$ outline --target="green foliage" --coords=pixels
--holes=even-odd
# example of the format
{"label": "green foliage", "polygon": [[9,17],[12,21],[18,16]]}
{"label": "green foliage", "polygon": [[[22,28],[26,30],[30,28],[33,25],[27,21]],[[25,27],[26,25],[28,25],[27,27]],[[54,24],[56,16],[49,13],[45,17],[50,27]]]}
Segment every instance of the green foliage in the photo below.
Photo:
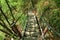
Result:
{"label": "green foliage", "polygon": [[[60,8],[59,10],[60,4],[60,0],[32,0],[35,8],[37,9],[38,14],[39,18],[40,18],[42,14],[44,18],[45,17],[50,24],[55,28],[53,29],[57,29],[55,30],[60,33]],[[15,18],[16,21],[18,18],[19,17],[20,17],[19,20],[18,21],[21,26],[22,26],[23,30],[25,29],[27,16],[26,14],[28,11],[29,10],[33,9],[32,8],[32,4],[30,0],[8,0],[8,2],[12,10],[12,13]],[[2,6],[3,11],[6,15],[8,19],[9,22],[12,23],[13,19],[11,16],[10,10],[9,9],[7,5],[5,0],[0,0],[0,6]],[[0,13],[0,18],[4,20],[4,21],[8,27],[9,28],[10,28],[7,22],[4,17],[4,16],[1,15],[1,11]],[[3,39],[3,36],[1,36],[0,39],[1,40]],[[1,30],[1,25],[0,28]],[[22,15],[22,16],[21,17],[21,15]]]}
{"label": "green foliage", "polygon": [[[60,32],[60,24],[59,26],[60,20],[59,22],[60,18],[60,11],[58,10],[60,10],[57,5],[59,4],[56,4],[56,2],[52,0],[40,0],[42,1],[38,2],[37,7],[38,12],[40,16],[39,16],[40,18],[42,14],[44,18],[45,17],[47,20],[45,21],[49,21],[49,22],[52,26],[53,28],[54,26],[54,30],[55,28],[57,32]],[[57,1],[58,0],[56,0],[56,1]],[[42,17],[42,19],[43,19],[43,18]]]}
{"label": "green foliage", "polygon": [[60,0],[54,0],[57,4],[58,7],[60,7]]}
{"label": "green foliage", "polygon": [[[8,3],[11,9],[11,11],[10,10],[6,2],[6,0],[0,0],[1,1],[0,6],[2,6],[2,10],[7,17],[7,18],[10,23],[12,23],[13,22],[13,19],[11,15],[11,11],[12,11],[12,13],[15,18],[16,21],[19,18],[18,22],[22,26],[23,30],[26,24],[26,15],[22,12],[23,0],[8,0]],[[5,23],[7,25],[8,29],[11,29],[10,25],[8,23],[6,20],[5,16],[4,16],[0,13],[1,16],[0,19],[2,19]],[[3,29],[2,30],[4,30],[4,31],[9,31],[3,27]],[[12,37],[15,35],[10,33],[10,35]],[[1,18],[1,17],[3,17]],[[19,18],[20,17],[20,18]],[[1,21],[0,21],[1,22]],[[4,25],[4,24],[3,24]],[[1,27],[1,26],[0,26]],[[9,32],[8,32],[9,33]],[[16,37],[16,36],[15,36]],[[2,40],[2,39],[1,39]]]}
{"label": "green foliage", "polygon": [[56,9],[52,10],[52,12],[53,13],[50,17],[50,21],[51,25],[53,25],[55,27],[56,27],[57,32],[60,32],[59,29],[60,31],[60,24],[59,26],[60,20],[59,22],[60,18],[60,14],[59,9]]}
{"label": "green foliage", "polygon": [[[3,40],[5,36],[4,37],[5,34],[1,32],[0,33],[0,40]],[[3,35],[2,36],[2,34],[3,34]]]}

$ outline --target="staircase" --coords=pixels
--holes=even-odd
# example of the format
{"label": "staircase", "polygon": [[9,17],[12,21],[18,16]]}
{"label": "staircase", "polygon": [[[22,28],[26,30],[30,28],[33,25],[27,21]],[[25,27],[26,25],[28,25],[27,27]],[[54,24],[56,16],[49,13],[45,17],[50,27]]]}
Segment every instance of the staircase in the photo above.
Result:
{"label": "staircase", "polygon": [[39,32],[39,28],[35,17],[34,13],[30,12],[28,14],[27,25],[23,36],[23,40],[38,40],[39,36],[40,36]]}

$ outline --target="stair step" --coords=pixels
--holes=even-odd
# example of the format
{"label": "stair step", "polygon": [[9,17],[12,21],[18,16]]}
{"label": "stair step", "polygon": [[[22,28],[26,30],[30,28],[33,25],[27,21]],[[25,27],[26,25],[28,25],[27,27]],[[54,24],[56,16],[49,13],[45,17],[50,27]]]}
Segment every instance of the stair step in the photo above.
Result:
{"label": "stair step", "polygon": [[34,18],[35,19],[30,18],[32,19],[28,19],[32,21],[36,19]]}
{"label": "stair step", "polygon": [[37,23],[36,20],[31,21],[33,20],[28,20],[29,23]]}
{"label": "stair step", "polygon": [[39,30],[26,30],[29,32],[39,32]]}
{"label": "stair step", "polygon": [[27,36],[31,36],[36,37],[41,34],[38,33],[40,32],[25,32],[26,37]]}
{"label": "stair step", "polygon": [[24,39],[22,40],[38,40],[38,37],[24,37]]}
{"label": "stair step", "polygon": [[40,30],[36,27],[28,27],[27,26],[26,31],[31,31]]}
{"label": "stair step", "polygon": [[37,22],[35,16],[32,12],[29,12],[28,14],[27,25],[24,35],[24,40],[37,40],[39,35],[40,35],[39,32],[39,30]]}
{"label": "stair step", "polygon": [[26,26],[29,28],[38,28],[38,25],[37,24],[31,25],[30,24]]}
{"label": "stair step", "polygon": [[35,19],[35,17],[29,17],[29,19]]}
{"label": "stair step", "polygon": [[27,27],[31,26],[32,27],[36,27],[39,26],[35,23],[30,23],[32,24],[28,23],[27,26]]}

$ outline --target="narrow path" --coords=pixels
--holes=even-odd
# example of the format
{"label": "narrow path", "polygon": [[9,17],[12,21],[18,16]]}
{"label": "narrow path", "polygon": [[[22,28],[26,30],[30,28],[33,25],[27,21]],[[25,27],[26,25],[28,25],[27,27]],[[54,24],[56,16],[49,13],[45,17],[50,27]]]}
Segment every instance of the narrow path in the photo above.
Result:
{"label": "narrow path", "polygon": [[28,18],[27,22],[28,20],[27,25],[24,33],[24,37],[23,40],[38,40],[39,34],[40,36],[39,32],[39,28],[35,17],[34,13],[30,12],[28,14]]}

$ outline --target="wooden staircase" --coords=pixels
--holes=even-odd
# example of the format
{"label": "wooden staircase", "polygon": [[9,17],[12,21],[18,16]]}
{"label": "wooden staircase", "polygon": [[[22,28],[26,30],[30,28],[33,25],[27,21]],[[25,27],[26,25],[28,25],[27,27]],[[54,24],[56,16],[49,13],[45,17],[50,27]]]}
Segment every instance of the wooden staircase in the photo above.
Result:
{"label": "wooden staircase", "polygon": [[29,12],[28,14],[27,25],[23,36],[23,40],[38,40],[39,36],[40,36],[39,32],[39,28],[35,17],[37,17],[33,14],[35,13]]}

